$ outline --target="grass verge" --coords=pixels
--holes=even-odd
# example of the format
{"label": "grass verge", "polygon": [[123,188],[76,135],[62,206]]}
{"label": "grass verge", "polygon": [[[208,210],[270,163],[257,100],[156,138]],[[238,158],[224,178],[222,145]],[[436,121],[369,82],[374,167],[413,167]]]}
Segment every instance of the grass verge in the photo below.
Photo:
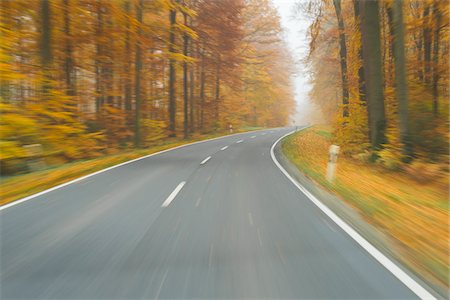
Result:
{"label": "grass verge", "polygon": [[419,183],[406,173],[389,171],[375,164],[368,164],[341,155],[338,159],[335,183],[330,183],[325,179],[328,151],[332,138],[331,129],[324,126],[315,126],[289,136],[282,141],[282,149],[287,158],[300,170],[314,181],[334,193],[357,210],[365,220],[374,225],[391,238],[394,249],[403,262],[434,284],[448,290],[449,270],[449,237],[448,176],[437,177],[433,182]]}
{"label": "grass verge", "polygon": [[[182,145],[194,142],[227,135],[226,133],[215,133],[217,134],[200,135],[184,140],[171,139],[157,145],[148,148],[136,150],[131,150],[112,155],[107,155],[99,158],[74,162],[36,172],[14,176],[7,178],[2,178],[0,184],[0,206],[45,190],[83,176],[109,167],[115,165],[150,154]],[[262,128],[252,128],[248,130],[243,131],[249,131],[261,129]]]}

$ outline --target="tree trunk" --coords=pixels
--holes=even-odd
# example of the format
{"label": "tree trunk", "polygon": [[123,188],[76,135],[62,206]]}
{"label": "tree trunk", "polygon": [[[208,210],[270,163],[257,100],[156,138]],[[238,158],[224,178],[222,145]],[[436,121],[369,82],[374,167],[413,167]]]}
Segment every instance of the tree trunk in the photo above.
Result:
{"label": "tree trunk", "polygon": [[402,143],[404,158],[405,161],[410,161],[412,157],[412,146],[410,136],[408,120],[408,92],[406,68],[405,48],[404,37],[403,9],[401,0],[394,0],[392,9],[393,21],[393,31],[394,29],[393,38],[393,50],[395,69],[396,96],[398,103],[398,110],[400,133],[400,139]]}
{"label": "tree trunk", "polygon": [[385,116],[383,88],[383,80],[381,54],[380,29],[379,16],[379,8],[378,1],[360,1],[361,23],[363,47],[363,61],[366,85],[369,119],[370,139],[373,149],[380,149],[386,141],[385,132],[386,123]]}
{"label": "tree trunk", "polygon": [[423,19],[423,36],[424,44],[423,42],[424,56],[424,77],[425,83],[427,86],[430,84],[431,80],[430,81],[431,75],[431,48],[432,44],[431,37],[431,33],[429,17],[430,13],[430,8],[429,6],[426,2],[425,5]]}
{"label": "tree trunk", "polygon": [[340,58],[341,73],[342,87],[342,93],[343,115],[344,118],[349,116],[348,106],[349,100],[348,82],[347,73],[347,57],[346,59],[347,54],[346,43],[344,22],[342,17],[341,8],[341,0],[333,0],[334,5],[337,19],[338,23],[339,35],[339,42],[340,50],[339,54]]}
{"label": "tree trunk", "polygon": [[204,130],[204,116],[205,96],[205,63],[204,48],[202,48],[201,51],[201,61],[200,80],[200,130]]}
{"label": "tree trunk", "polygon": [[[194,90],[195,86],[194,81],[194,68],[192,65],[189,71],[190,95],[189,93],[190,111],[190,133],[194,132],[195,125],[194,122],[194,118],[195,112],[194,114],[195,105]],[[189,51],[191,56],[193,57],[194,55],[194,42],[192,39],[191,42],[189,46]],[[192,16],[190,19],[190,25],[192,29]]]}
{"label": "tree trunk", "polygon": [[[125,109],[129,114],[132,110],[131,89],[131,79],[130,75],[131,69],[131,64],[130,53],[131,49],[130,36],[130,32],[131,28],[129,19],[127,17],[126,25],[125,48],[125,55],[126,59],[125,66],[125,78],[124,93]],[[130,4],[129,0],[127,0],[124,5],[126,16],[130,15]]]}
{"label": "tree trunk", "polygon": [[64,0],[64,23],[65,45],[65,62],[64,67],[65,71],[66,91],[67,96],[73,96],[76,94],[75,85],[73,61],[73,52],[71,31],[70,24],[70,4],[69,0]]}
{"label": "tree trunk", "polygon": [[433,19],[435,20],[435,24],[433,44],[433,75],[432,82],[433,104],[433,115],[437,118],[439,111],[439,104],[438,100],[439,94],[438,86],[439,82],[439,57],[440,37],[441,15],[439,10],[438,5],[435,1],[433,7]]}
{"label": "tree trunk", "polygon": [[[365,87],[364,68],[362,63],[363,59],[363,51],[362,44],[358,49],[358,58],[360,61],[360,65],[358,69],[358,82],[359,98],[360,102],[362,105],[366,105],[366,94]],[[356,26],[360,26],[360,13],[358,0],[354,0],[353,5],[354,3],[354,8],[355,22]],[[361,34],[362,33],[358,32],[360,39],[361,41]]]}
{"label": "tree trunk", "polygon": [[97,9],[96,32],[96,44],[95,67],[95,73],[96,95],[96,108],[97,118],[99,118],[99,114],[103,103],[103,91],[104,93],[103,84],[103,59],[101,58],[103,55],[103,43],[102,39],[103,35],[103,9],[101,0],[97,0]]}
{"label": "tree trunk", "polygon": [[51,75],[52,54],[51,51],[51,12],[49,0],[41,0],[41,16],[40,45],[41,63],[44,77],[42,87],[42,93],[46,98],[50,89]]}
{"label": "tree trunk", "polygon": [[[11,102],[11,87],[10,80],[4,76],[0,76],[0,96],[2,101]],[[2,25],[6,28],[11,28],[12,26],[11,18],[9,18],[11,1],[3,1],[2,6],[2,10],[0,11],[1,17],[1,21]],[[0,40],[10,38],[10,35],[6,32],[1,32]],[[20,96],[23,92],[23,85],[22,83],[19,84]],[[23,55],[20,55],[20,62],[22,59]],[[20,97],[20,101],[22,102],[24,98]],[[17,30],[19,33],[21,28],[17,28]],[[20,24],[20,19],[16,22]],[[12,55],[9,52],[8,55]],[[19,49],[21,48],[19,45]],[[19,43],[20,45],[20,38]]]}
{"label": "tree trunk", "polygon": [[136,40],[136,45],[135,68],[135,124],[134,128],[135,132],[135,147],[137,148],[141,147],[140,117],[141,109],[141,71],[142,67],[141,50],[142,23],[143,15],[143,0],[139,0],[139,1],[136,7],[136,18],[138,22],[138,26]]}
{"label": "tree trunk", "polygon": [[[189,134],[189,122],[188,107],[189,101],[188,96],[188,66],[186,61],[184,61],[183,66],[183,85],[184,107],[184,138],[187,139]],[[186,58],[188,55],[188,48],[189,38],[186,32],[183,35],[183,54]],[[184,21],[184,25],[187,26],[187,17],[186,13],[183,13]]]}
{"label": "tree trunk", "polygon": [[216,69],[215,90],[215,122],[217,123],[219,120],[219,112],[220,92],[220,63],[221,65],[220,58],[220,54],[218,54],[217,57],[216,65]]}
{"label": "tree trunk", "polygon": [[176,11],[173,7],[169,13],[170,26],[169,41],[169,55],[173,55],[169,59],[169,126],[170,136],[176,136],[176,108],[175,87],[175,82],[176,78],[175,69],[175,62],[173,58],[175,42],[175,33],[176,15]]}
{"label": "tree trunk", "polygon": [[[386,14],[388,18],[388,28],[389,32],[388,45],[388,50],[387,48],[388,56],[388,66],[387,71],[383,74],[385,74],[385,76],[389,78],[389,83],[391,83],[395,82],[394,58],[394,41],[395,37],[394,14],[392,7],[390,7],[386,2]],[[384,80],[388,81],[386,78]]]}

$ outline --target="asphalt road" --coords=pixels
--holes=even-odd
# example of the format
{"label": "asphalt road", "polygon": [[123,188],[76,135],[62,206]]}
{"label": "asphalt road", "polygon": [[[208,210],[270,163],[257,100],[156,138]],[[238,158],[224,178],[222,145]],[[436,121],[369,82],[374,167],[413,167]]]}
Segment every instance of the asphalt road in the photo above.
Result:
{"label": "asphalt road", "polygon": [[285,177],[271,159],[270,150],[273,143],[290,129],[276,129],[231,136],[188,146],[137,161],[105,172],[0,211],[1,223],[1,299],[20,298],[119,298],[346,298],[415,298],[414,294],[326,216]]}

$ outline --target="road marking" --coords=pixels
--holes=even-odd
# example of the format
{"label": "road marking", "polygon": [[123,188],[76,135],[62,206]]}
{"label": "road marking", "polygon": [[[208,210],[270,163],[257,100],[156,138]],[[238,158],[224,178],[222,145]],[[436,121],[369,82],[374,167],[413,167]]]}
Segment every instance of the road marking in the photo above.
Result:
{"label": "road marking", "polygon": [[[358,233],[349,225],[340,218],[330,209],[319,200],[305,188],[296,181],[284,168],[275,157],[274,152],[275,146],[285,137],[297,131],[294,130],[284,135],[274,142],[270,151],[272,159],[281,172],[328,217],[345,232],[357,243],[390,272],[421,299],[436,299],[435,297],[387,257],[371,244]],[[308,128],[306,127],[302,129]]]}
{"label": "road marking", "polygon": [[231,136],[236,136],[246,134],[249,132],[244,132],[242,133],[237,133],[223,136],[190,143],[178,146],[168,149],[160,151],[147,155],[130,160],[112,166],[77,178],[67,182],[53,187],[20,199],[14,201],[4,205],[0,206],[0,211],[27,201],[31,200],[35,198],[70,185],[79,182],[83,180],[94,176],[111,170],[132,163],[171,151],[190,146],[211,141],[230,137]]}
{"label": "road marking", "polygon": [[263,134],[262,132],[262,135],[266,135],[265,131]]}
{"label": "road marking", "polygon": [[199,197],[196,202],[195,206],[198,207],[202,199],[203,198]]}
{"label": "road marking", "polygon": [[208,184],[210,180],[211,180],[212,176],[209,176],[206,181]]}
{"label": "road marking", "polygon": [[203,165],[204,164],[211,159],[211,156],[209,156],[203,160],[200,164]]}
{"label": "road marking", "polygon": [[235,143],[242,143],[243,141],[244,140],[239,140]]}
{"label": "road marking", "polygon": [[181,190],[186,183],[185,181],[182,181],[172,192],[167,199],[163,202],[162,207],[167,207],[173,200]]}
{"label": "road marking", "polygon": [[222,151],[227,149],[228,147],[229,146],[225,146],[220,149]]}
{"label": "road marking", "polygon": [[250,225],[253,226],[253,220],[252,215],[249,211],[248,216]]}
{"label": "road marking", "polygon": [[256,137],[254,134],[253,136],[251,136],[252,139]]}

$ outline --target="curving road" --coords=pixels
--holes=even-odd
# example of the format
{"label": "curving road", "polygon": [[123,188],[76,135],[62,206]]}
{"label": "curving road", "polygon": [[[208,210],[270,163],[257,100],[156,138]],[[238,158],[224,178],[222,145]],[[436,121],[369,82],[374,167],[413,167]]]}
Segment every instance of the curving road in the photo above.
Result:
{"label": "curving road", "polygon": [[283,128],[239,134],[182,147],[121,166],[55,190],[25,202],[1,210],[1,299],[22,298],[96,298],[309,298],[416,298],[413,293],[325,215],[283,175],[271,158],[270,149],[275,141],[291,129]]}

